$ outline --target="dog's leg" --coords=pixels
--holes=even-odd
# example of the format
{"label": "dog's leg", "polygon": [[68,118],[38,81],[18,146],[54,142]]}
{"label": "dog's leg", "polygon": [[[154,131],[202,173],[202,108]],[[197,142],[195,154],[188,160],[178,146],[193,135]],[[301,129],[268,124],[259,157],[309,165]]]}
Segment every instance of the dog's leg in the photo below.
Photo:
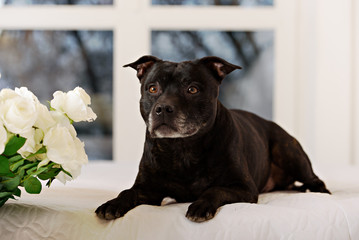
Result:
{"label": "dog's leg", "polygon": [[160,205],[163,198],[162,194],[156,194],[156,192],[152,190],[153,191],[147,191],[140,188],[136,188],[132,188],[127,190],[122,191],[118,196],[118,197],[107,202],[98,207],[96,211],[97,216],[102,219],[110,220],[124,216],[128,211],[134,208],[139,205],[144,204],[156,205]]}
{"label": "dog's leg", "polygon": [[[302,148],[298,141],[287,133],[277,125],[273,123],[270,141],[272,164],[274,164],[275,168],[272,167],[272,176],[277,188],[282,188],[286,186],[293,185],[294,181],[298,181],[304,184],[300,188],[292,187],[291,189],[302,191],[311,190],[309,191],[315,192],[330,193],[323,181],[318,178],[313,171],[309,158]],[[283,179],[291,179],[291,182],[282,182]],[[273,174],[274,170],[277,174]]]}
{"label": "dog's leg", "polygon": [[226,204],[237,202],[243,202],[256,203],[258,200],[258,194],[256,190],[249,191],[251,190],[246,191],[239,187],[212,187],[207,190],[201,195],[199,199],[194,202],[190,205],[186,214],[186,217],[192,221],[197,222],[201,222],[206,221],[212,219],[215,215],[218,208]]}

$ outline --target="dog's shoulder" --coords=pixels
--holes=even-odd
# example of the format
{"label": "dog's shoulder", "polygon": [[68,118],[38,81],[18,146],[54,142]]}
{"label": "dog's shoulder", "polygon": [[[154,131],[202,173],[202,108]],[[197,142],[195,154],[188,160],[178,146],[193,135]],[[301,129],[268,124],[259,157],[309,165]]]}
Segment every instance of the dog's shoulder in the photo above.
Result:
{"label": "dog's shoulder", "polygon": [[258,134],[262,136],[267,136],[274,123],[272,121],[268,120],[265,119],[251,112],[235,109],[230,109],[229,112],[237,129],[239,129],[240,134],[252,135],[252,136]]}
{"label": "dog's shoulder", "polygon": [[238,109],[229,109],[230,114],[235,118],[238,119],[247,119],[251,120],[264,122],[268,122],[269,121],[265,119],[252,112],[247,111]]}

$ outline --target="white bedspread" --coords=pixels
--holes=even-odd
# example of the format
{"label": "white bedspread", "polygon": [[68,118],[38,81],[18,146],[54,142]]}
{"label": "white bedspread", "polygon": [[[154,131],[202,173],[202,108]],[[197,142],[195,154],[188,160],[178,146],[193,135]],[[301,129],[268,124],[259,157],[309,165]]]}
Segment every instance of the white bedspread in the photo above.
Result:
{"label": "white bedspread", "polygon": [[319,175],[327,184],[328,188],[332,191],[332,195],[313,193],[279,192],[260,194],[259,204],[238,203],[223,206],[213,220],[202,223],[193,223],[184,217],[189,204],[170,204],[162,207],[145,205],[139,206],[127,213],[125,217],[112,221],[99,220],[94,212],[98,206],[108,200],[117,196],[120,191],[131,186],[137,173],[138,163],[130,162],[112,163],[111,162],[92,162],[84,168],[80,177],[64,186],[56,180],[50,188],[45,187],[40,195],[29,195],[23,191],[21,199],[8,201],[0,210],[0,239],[5,240],[48,239],[123,239],[127,240],[136,239],[236,239],[352,239],[359,239],[359,168],[344,168],[324,167],[316,169]]}

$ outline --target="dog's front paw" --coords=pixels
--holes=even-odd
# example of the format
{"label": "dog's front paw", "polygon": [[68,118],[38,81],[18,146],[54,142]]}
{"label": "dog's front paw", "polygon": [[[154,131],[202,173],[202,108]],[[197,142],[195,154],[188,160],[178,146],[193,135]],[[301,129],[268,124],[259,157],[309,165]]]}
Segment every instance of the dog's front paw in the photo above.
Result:
{"label": "dog's front paw", "polygon": [[217,210],[218,209],[209,202],[205,200],[197,200],[190,205],[186,214],[186,217],[190,220],[194,222],[203,222],[212,219],[215,215]]}
{"label": "dog's front paw", "polygon": [[123,192],[118,196],[118,197],[107,202],[98,207],[96,211],[95,211],[98,217],[102,219],[111,220],[124,216],[127,212],[136,206],[134,199],[133,193],[131,190],[127,190]]}
{"label": "dog's front paw", "polygon": [[96,211],[95,211],[98,217],[102,219],[110,220],[121,217],[125,214],[121,207],[120,203],[117,198],[112,200],[111,200],[103,204],[99,207],[98,207]]}

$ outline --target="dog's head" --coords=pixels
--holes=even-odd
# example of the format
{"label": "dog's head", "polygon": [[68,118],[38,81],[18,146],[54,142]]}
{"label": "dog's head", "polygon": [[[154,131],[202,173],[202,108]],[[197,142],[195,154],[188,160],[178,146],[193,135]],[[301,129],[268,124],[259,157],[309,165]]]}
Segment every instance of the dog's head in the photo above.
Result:
{"label": "dog's head", "polygon": [[154,138],[182,138],[191,136],[204,131],[212,126],[216,117],[219,86],[224,77],[235,69],[241,69],[241,67],[231,64],[220,58],[216,57],[206,57],[194,61],[174,62],[164,61],[153,56],[144,56],[134,62],[126,65],[124,67],[130,66],[136,70],[141,84],[141,95],[140,106],[141,114],[146,124],[151,137]]}

